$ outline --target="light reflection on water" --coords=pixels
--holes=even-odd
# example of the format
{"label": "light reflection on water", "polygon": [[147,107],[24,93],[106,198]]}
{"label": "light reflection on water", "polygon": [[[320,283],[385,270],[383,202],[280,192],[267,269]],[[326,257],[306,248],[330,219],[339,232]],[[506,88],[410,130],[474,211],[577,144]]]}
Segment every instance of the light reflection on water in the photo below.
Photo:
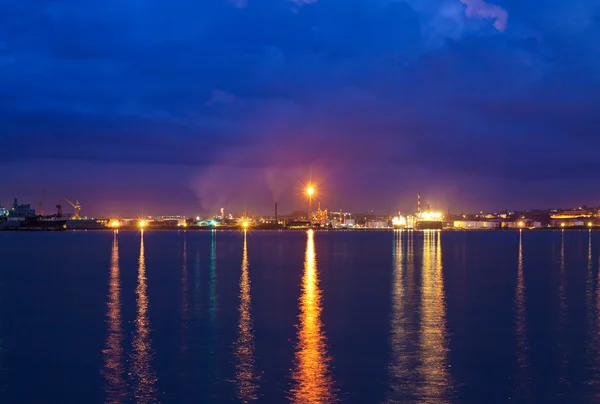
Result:
{"label": "light reflection on water", "polygon": [[586,284],[585,292],[586,300],[586,308],[588,333],[587,344],[587,350],[594,355],[596,351],[596,348],[594,338],[595,311],[594,298],[594,279],[592,271],[592,231],[590,228],[588,238],[588,248],[587,263]]}
{"label": "light reflection on water", "polygon": [[200,255],[200,251],[196,250],[195,262],[194,267],[194,308],[193,310],[196,316],[200,317],[201,299],[200,300],[201,293],[201,278],[200,280],[201,274]]}
{"label": "light reflection on water", "polygon": [[147,283],[145,262],[144,241],[144,230],[141,231],[140,247],[138,271],[138,282],[136,290],[137,316],[135,322],[135,329],[133,338],[132,368],[131,374],[133,379],[136,402],[143,403],[148,403],[157,402],[157,389],[156,387],[157,377],[152,365],[153,353],[151,335],[151,325],[148,313],[149,305],[149,301],[147,293]]}
{"label": "light reflection on water", "polygon": [[328,353],[326,337],[322,329],[323,325],[321,319],[321,305],[322,293],[319,287],[318,273],[314,239],[314,231],[308,230],[307,237],[304,271],[302,282],[302,291],[300,299],[300,310],[298,332],[298,341],[296,349],[294,368],[292,374],[293,385],[291,390],[293,403],[327,403],[336,402],[337,398],[333,389],[333,381],[330,366],[331,359]]}
{"label": "light reflection on water", "polygon": [[[588,236],[587,272],[586,281],[586,296],[587,318],[588,335],[587,336],[587,352],[590,356],[590,360],[589,365],[592,371],[590,382],[591,390],[588,394],[594,402],[599,402],[600,398],[600,321],[600,267],[598,271],[598,279],[594,280],[593,271],[592,246],[592,231],[590,228]],[[594,294],[594,281],[596,281],[596,297]]]}
{"label": "light reflection on water", "polygon": [[182,254],[181,276],[180,287],[181,291],[180,312],[180,320],[179,361],[181,365],[179,373],[180,377],[179,382],[183,389],[190,382],[190,375],[188,369],[190,354],[190,340],[189,336],[190,332],[190,308],[189,295],[188,276],[187,253],[187,234],[184,230],[182,234],[183,239]]}
{"label": "light reflection on water", "polygon": [[566,315],[567,315],[566,289],[565,266],[565,230],[563,229],[561,233],[561,242],[560,261],[559,274],[560,278],[559,289],[559,300],[560,306],[559,319],[562,325],[566,324],[567,319]]}
{"label": "light reflection on water", "polygon": [[124,336],[121,303],[121,295],[118,238],[118,230],[114,231],[111,255],[111,264],[110,269],[106,321],[108,332],[103,351],[104,361],[104,367],[102,373],[105,379],[106,387],[106,403],[119,403],[124,400],[126,393],[127,385],[124,359],[125,357],[123,345]]}
{"label": "light reflection on water", "polygon": [[187,252],[187,238],[184,231],[183,242],[182,264],[181,285],[181,303],[180,307],[181,313],[181,351],[182,355],[186,355],[188,350],[189,307],[188,284]]}
{"label": "light reflection on water", "polygon": [[239,283],[240,291],[239,297],[240,301],[238,309],[239,313],[238,326],[238,335],[235,345],[235,350],[234,354],[235,358],[237,397],[241,402],[246,403],[254,401],[258,399],[258,394],[260,375],[256,373],[255,356],[255,348],[254,333],[251,306],[251,283],[249,275],[249,268],[247,246],[247,233],[244,229],[243,255],[242,260],[241,274]]}
{"label": "light reflection on water", "polygon": [[209,331],[207,348],[210,355],[209,362],[209,366],[211,375],[209,379],[211,394],[214,400],[220,396],[221,378],[221,355],[218,346],[219,332],[218,321],[219,323],[218,310],[217,277],[217,233],[214,228],[211,232],[211,246],[210,257],[208,303],[209,327]]}
{"label": "light reflection on water", "polygon": [[420,356],[421,362],[419,371],[423,381],[420,390],[420,402],[437,403],[448,401],[450,390],[447,355],[448,347],[446,323],[446,310],[443,281],[441,239],[439,231],[424,231],[421,297],[421,311]]}
{"label": "light reflection on water", "polygon": [[519,229],[519,245],[518,256],[517,279],[515,297],[515,312],[517,361],[517,374],[516,379],[518,396],[528,401],[532,400],[531,383],[531,362],[527,331],[526,290],[524,279],[523,252],[523,231]]}
{"label": "light reflection on water", "polygon": [[217,293],[216,284],[217,280],[216,263],[216,230],[213,229],[211,233],[211,244],[210,267],[209,302],[209,307],[208,309],[211,322],[213,326],[216,320],[217,306]]}
{"label": "light reflection on water", "polygon": [[566,278],[565,259],[565,231],[564,228],[561,232],[561,248],[560,255],[559,278],[559,310],[558,317],[559,333],[561,336],[557,345],[557,350],[560,357],[559,370],[559,384],[563,391],[559,392],[559,395],[563,395],[565,390],[571,383],[567,375],[569,366],[569,348],[565,338],[568,331],[568,321],[569,323],[567,308]]}
{"label": "light reflection on water", "polygon": [[[595,345],[593,373],[591,377],[591,384],[594,388],[591,393],[594,399],[594,402],[600,402],[600,257],[599,255],[598,264],[598,270],[596,282],[595,311],[595,316],[594,327],[592,328],[594,335],[594,341]],[[591,239],[591,232],[590,237]]]}
{"label": "light reflection on water", "polygon": [[[154,402],[246,402],[284,395],[294,402],[327,402],[371,396],[390,402],[489,402],[505,396],[516,402],[590,402],[600,402],[600,268],[598,232],[588,231],[438,232],[404,231],[378,235],[354,232],[262,234],[255,239],[285,244],[283,261],[273,260],[275,248],[254,248],[253,239],[240,240],[240,233],[187,232],[187,240],[167,233],[137,234],[96,233],[104,259],[91,259],[72,248],[67,262],[54,246],[36,261],[18,249],[18,243],[7,244],[2,253],[11,256],[15,270],[0,273],[0,396],[3,404],[3,390],[15,396],[24,390],[32,402],[44,402],[44,396],[65,403],[79,403],[77,386],[95,391],[89,401],[127,402]],[[336,255],[326,237],[339,237],[335,243],[355,252],[365,247],[367,256],[349,269],[347,257]],[[374,316],[369,340],[358,338],[357,316]],[[56,332],[51,314],[62,308],[65,321],[78,335]],[[154,245],[175,250],[160,254],[150,254]],[[333,365],[332,355],[340,365],[357,367],[350,372]],[[85,272],[70,262],[89,264]],[[29,377],[43,374],[48,384]],[[155,276],[165,282],[153,289]],[[182,379],[173,367],[181,362]],[[279,286],[289,298],[280,299]],[[372,349],[370,356],[355,350]],[[69,390],[60,383],[72,380]],[[491,399],[484,387],[496,393]],[[54,265],[39,266],[43,259]],[[273,271],[288,270],[273,277]],[[61,238],[56,246],[69,241]],[[71,351],[71,344],[82,344]]]}
{"label": "light reflection on water", "polygon": [[[391,330],[390,341],[392,356],[388,370],[390,381],[390,390],[387,396],[388,401],[396,402],[407,401],[414,402],[417,398],[415,388],[418,382],[416,375],[416,366],[418,362],[415,342],[419,339],[412,314],[414,314],[415,308],[411,298],[414,293],[414,273],[413,232],[398,230],[395,231],[393,279],[392,284],[392,313],[390,319],[390,326]],[[407,238],[408,248],[407,254],[403,253],[404,248],[403,239]]]}
{"label": "light reflection on water", "polygon": [[4,300],[5,286],[1,278],[0,279],[0,402],[4,401],[8,402],[8,367],[6,363],[6,351],[4,339],[4,334],[6,327],[4,323],[4,317],[5,313],[3,310],[5,306]]}

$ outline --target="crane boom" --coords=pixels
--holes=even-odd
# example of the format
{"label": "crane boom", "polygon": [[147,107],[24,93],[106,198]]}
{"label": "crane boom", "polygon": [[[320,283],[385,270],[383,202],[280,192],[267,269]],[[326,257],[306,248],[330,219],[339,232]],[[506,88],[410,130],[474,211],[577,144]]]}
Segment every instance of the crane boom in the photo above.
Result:
{"label": "crane boom", "polygon": [[68,198],[64,197],[64,198],[75,210],[74,218],[76,219],[80,219],[81,218],[80,213],[81,209],[81,205],[80,205],[78,200],[74,203],[69,200]]}

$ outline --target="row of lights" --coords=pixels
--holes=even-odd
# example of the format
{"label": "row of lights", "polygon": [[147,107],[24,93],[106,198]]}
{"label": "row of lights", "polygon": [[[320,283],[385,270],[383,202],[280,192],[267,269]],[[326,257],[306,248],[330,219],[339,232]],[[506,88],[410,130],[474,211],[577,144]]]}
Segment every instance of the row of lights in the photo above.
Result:
{"label": "row of lights", "polygon": [[[592,226],[593,228],[593,223],[588,221],[587,226],[591,228]],[[519,227],[524,227],[524,222],[522,221],[519,222]],[[566,227],[566,223],[562,222],[561,225],[562,228]]]}
{"label": "row of lights", "polygon": [[[315,192],[315,188],[312,186],[308,186],[306,190],[307,195],[311,198]],[[110,227],[117,229],[121,226],[120,221],[116,220],[112,220],[110,223]],[[140,220],[138,223],[138,227],[143,229],[147,226],[147,222],[144,220]],[[242,222],[242,226],[245,230],[250,227],[250,223],[247,221]],[[178,224],[178,226],[187,227],[187,222]],[[200,217],[196,217],[196,221],[200,221]],[[216,223],[213,221],[210,222],[214,226]]]}
{"label": "row of lights", "polygon": [[[116,220],[114,220],[110,222],[110,226],[113,228],[119,228],[121,225],[120,221]],[[140,220],[138,223],[138,227],[140,228],[144,228],[147,226],[147,222],[144,220]]]}
{"label": "row of lights", "polygon": [[[119,228],[121,224],[118,220],[115,220],[111,221],[110,226],[113,228]],[[139,228],[144,228],[147,226],[147,222],[145,220],[141,220],[137,223]],[[250,227],[250,223],[247,221],[242,222],[242,227],[246,229]],[[185,221],[184,223],[178,224],[178,226],[187,227],[188,225]]]}

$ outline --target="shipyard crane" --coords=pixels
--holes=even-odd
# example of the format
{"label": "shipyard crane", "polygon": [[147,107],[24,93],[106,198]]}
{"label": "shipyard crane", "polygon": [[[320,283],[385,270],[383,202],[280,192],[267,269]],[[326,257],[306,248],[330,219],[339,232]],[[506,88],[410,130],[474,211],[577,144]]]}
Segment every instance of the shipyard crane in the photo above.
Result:
{"label": "shipyard crane", "polygon": [[74,219],[78,219],[82,218],[80,216],[81,206],[78,201],[77,199],[75,202],[76,203],[71,202],[68,198],[64,197],[64,198],[75,210]]}

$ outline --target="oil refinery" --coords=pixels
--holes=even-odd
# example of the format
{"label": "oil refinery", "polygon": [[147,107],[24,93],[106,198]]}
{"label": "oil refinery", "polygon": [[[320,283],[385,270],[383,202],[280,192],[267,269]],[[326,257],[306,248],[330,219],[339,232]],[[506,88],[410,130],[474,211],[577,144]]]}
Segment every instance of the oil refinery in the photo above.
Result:
{"label": "oil refinery", "polygon": [[510,211],[470,214],[452,214],[431,208],[428,204],[422,209],[421,192],[417,192],[416,211],[412,213],[402,214],[398,211],[396,215],[369,213],[350,213],[341,209],[333,211],[322,207],[319,190],[315,184],[308,184],[304,190],[308,209],[295,211],[287,215],[281,215],[278,211],[278,202],[274,203],[273,215],[259,215],[245,211],[241,213],[225,213],[225,208],[219,208],[214,215],[189,217],[184,215],[160,216],[151,216],[143,215],[131,218],[115,216],[97,218],[82,216],[83,206],[77,198],[74,202],[67,197],[62,198],[74,212],[65,212],[60,201],[55,205],[55,213],[48,213],[44,208],[45,190],[37,212],[30,204],[21,204],[16,197],[11,207],[7,208],[0,206],[0,230],[50,230],[151,229],[173,229],[182,230],[205,229],[242,229],[265,230],[294,229],[359,230],[396,229],[419,230],[434,230],[449,229],[460,230],[574,228],[594,228],[600,225],[600,208],[588,208],[584,206],[574,209],[519,212]]}
{"label": "oil refinery", "polygon": [[430,229],[444,229],[444,216],[442,212],[438,211],[432,211],[428,204],[424,210],[421,209],[421,195],[419,191],[417,194],[417,213],[406,216],[402,216],[400,213],[392,219],[392,226],[397,229],[417,229],[421,230]]}

